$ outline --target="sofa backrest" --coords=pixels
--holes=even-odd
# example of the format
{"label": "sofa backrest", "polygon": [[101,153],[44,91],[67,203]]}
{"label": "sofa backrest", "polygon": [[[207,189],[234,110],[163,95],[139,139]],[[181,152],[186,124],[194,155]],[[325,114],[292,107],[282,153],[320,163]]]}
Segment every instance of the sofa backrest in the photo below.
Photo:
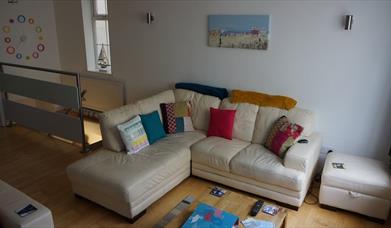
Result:
{"label": "sofa backrest", "polygon": [[162,92],[144,99],[138,101],[136,104],[139,108],[141,114],[146,114],[157,110],[159,113],[160,119],[162,122],[162,117],[160,105],[162,103],[174,103],[175,99],[173,90],[167,90]]}
{"label": "sofa backrest", "polygon": [[313,132],[314,120],[314,115],[311,111],[299,108],[294,108],[288,111],[283,109],[268,107],[262,107],[247,103],[231,103],[229,98],[225,98],[222,102],[220,106],[221,109],[236,109],[233,133],[233,137],[245,141],[260,144],[264,143],[269,132],[275,121],[280,117],[284,115],[292,122],[303,126],[304,130],[302,135],[309,136]]}
{"label": "sofa backrest", "polygon": [[233,136],[235,138],[254,143],[263,144],[274,122],[281,116],[286,115],[290,121],[299,124],[305,128],[302,135],[308,136],[313,132],[314,122],[314,113],[308,110],[299,108],[294,108],[289,111],[281,109],[269,107],[260,107],[256,105],[245,103],[233,103],[227,98],[222,101],[219,98],[183,89],[177,89],[173,90],[168,90],[139,101],[133,104],[129,104],[107,112],[100,114],[100,123],[103,145],[107,149],[120,152],[126,150],[116,125],[127,121],[135,116],[139,114],[145,114],[157,110],[162,121],[160,106],[161,103],[172,103],[178,101],[190,101],[192,105],[192,118],[194,129],[207,131],[209,126],[210,112],[210,107],[225,109],[233,109],[237,110],[234,123]]}
{"label": "sofa backrest", "polygon": [[225,98],[220,105],[220,109],[235,109],[236,111],[235,116],[233,133],[233,137],[245,141],[249,142],[252,140],[256,119],[259,108],[259,106],[253,104],[245,103],[231,103],[229,98]]}
{"label": "sofa backrest", "polygon": [[190,101],[192,106],[192,119],[193,125],[195,129],[200,130],[207,131],[209,126],[210,112],[210,107],[218,108],[221,102],[219,98],[207,95],[205,95],[195,92],[189,90],[179,89],[174,90],[175,97],[175,101]]}
{"label": "sofa backrest", "polygon": [[157,110],[159,114],[162,121],[162,119],[160,107],[160,103],[171,103],[175,102],[174,94],[172,90],[168,90],[139,101],[133,104],[129,104],[107,112],[102,113],[100,116],[100,127],[102,136],[102,140],[103,146],[107,149],[119,152],[125,150],[125,147],[123,143],[119,132],[117,128],[117,125],[127,121],[135,116],[139,114],[146,114]]}
{"label": "sofa backrest", "polygon": [[300,125],[304,128],[302,135],[309,136],[313,131],[314,124],[315,118],[313,112],[309,110],[298,108],[297,107],[290,110],[289,111],[282,109],[270,107],[259,107],[256,119],[255,124],[253,135],[251,142],[253,143],[262,144],[265,142],[267,136],[275,121],[280,117],[284,115],[288,117],[291,122],[296,123]]}

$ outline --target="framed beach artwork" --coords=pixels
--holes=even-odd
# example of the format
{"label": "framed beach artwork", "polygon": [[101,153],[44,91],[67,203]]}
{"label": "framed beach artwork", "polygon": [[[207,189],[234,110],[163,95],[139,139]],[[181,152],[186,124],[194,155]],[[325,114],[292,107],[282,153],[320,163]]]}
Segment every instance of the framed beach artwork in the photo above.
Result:
{"label": "framed beach artwork", "polygon": [[263,50],[267,50],[269,45],[270,25],[270,15],[208,15],[208,45],[212,47],[239,48]]}

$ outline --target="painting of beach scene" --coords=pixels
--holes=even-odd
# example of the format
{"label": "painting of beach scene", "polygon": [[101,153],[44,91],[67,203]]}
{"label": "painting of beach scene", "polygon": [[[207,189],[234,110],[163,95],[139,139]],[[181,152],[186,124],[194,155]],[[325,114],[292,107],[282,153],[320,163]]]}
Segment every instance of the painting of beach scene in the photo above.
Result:
{"label": "painting of beach scene", "polygon": [[270,15],[208,15],[208,45],[212,47],[239,48],[250,49],[267,50],[269,42],[270,26]]}

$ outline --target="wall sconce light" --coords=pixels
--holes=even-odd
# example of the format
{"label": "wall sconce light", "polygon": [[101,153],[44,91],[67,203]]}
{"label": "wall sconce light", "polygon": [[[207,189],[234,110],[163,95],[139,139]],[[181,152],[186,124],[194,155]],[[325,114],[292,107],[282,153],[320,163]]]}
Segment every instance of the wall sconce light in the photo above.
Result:
{"label": "wall sconce light", "polygon": [[345,30],[350,30],[352,29],[353,19],[353,15],[346,15],[345,18]]}
{"label": "wall sconce light", "polygon": [[146,17],[147,24],[152,24],[153,20],[154,22],[154,17],[151,12],[147,12]]}

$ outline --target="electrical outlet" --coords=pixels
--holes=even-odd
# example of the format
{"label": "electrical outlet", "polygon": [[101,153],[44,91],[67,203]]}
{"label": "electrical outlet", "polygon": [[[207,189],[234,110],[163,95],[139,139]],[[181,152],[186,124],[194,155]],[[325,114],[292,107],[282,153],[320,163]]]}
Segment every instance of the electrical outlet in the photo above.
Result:
{"label": "electrical outlet", "polygon": [[326,154],[330,152],[331,152],[335,151],[330,147],[326,146],[322,146],[321,150],[320,151],[321,154]]}

